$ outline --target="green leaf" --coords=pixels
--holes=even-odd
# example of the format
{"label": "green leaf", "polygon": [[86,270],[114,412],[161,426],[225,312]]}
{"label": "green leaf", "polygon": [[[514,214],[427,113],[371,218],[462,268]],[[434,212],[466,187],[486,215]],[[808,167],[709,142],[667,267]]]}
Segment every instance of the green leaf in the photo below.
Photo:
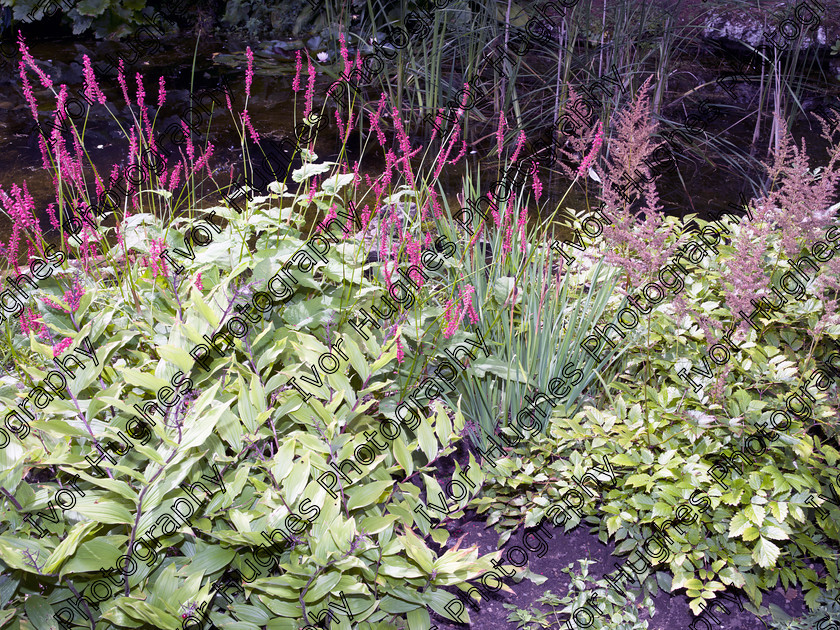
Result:
{"label": "green leaf", "polygon": [[751,522],[757,526],[759,526],[763,523],[765,516],[765,510],[761,505],[751,504],[744,509],[744,514]]}
{"label": "green leaf", "polygon": [[293,464],[291,473],[284,480],[282,484],[284,494],[287,502],[294,503],[303,491],[310,479],[311,466],[309,460],[308,452],[305,456],[300,458]]}
{"label": "green leaf", "polygon": [[318,576],[313,584],[306,592],[304,596],[304,602],[309,603],[314,603],[324,598],[339,582],[342,576],[341,572],[335,571],[332,571]]}
{"label": "green leaf", "polygon": [[453,601],[460,601],[456,596],[448,592],[436,588],[432,588],[424,593],[424,597],[429,607],[435,612],[445,618],[454,621],[462,623],[470,624],[469,608],[464,605],[464,611],[459,614],[459,618],[453,617],[452,613],[445,607]]}
{"label": "green leaf", "polygon": [[376,481],[362,486],[355,486],[347,490],[348,502],[347,504],[348,510],[352,510],[365,507],[372,504],[378,500],[385,490],[393,486],[394,481]]}
{"label": "green leaf", "polygon": [[64,561],[75,553],[78,546],[86,535],[99,525],[92,521],[75,524],[72,529],[65,539],[58,544],[44,564],[43,571],[46,573],[55,573]]}
{"label": "green leaf", "polygon": [[103,569],[109,569],[113,567],[118,559],[124,552],[118,547],[101,538],[96,538],[81,544],[71,559],[64,564],[59,575],[63,576],[72,573],[93,573]]}
{"label": "green leaf", "polygon": [[763,538],[760,538],[754,549],[752,555],[753,559],[763,568],[770,568],[775,566],[775,562],[781,552],[778,546],[772,542]]}
{"label": "green leaf", "polygon": [[191,356],[188,351],[178,346],[166,344],[157,345],[157,352],[160,357],[166,361],[175,365],[183,372],[188,373],[194,364],[194,360]]}
{"label": "green leaf", "polygon": [[421,448],[426,455],[429,461],[434,460],[438,452],[438,444],[430,425],[429,421],[421,417],[420,420],[420,424],[417,430],[418,441]]}
{"label": "green leaf", "polygon": [[761,534],[769,538],[776,540],[784,540],[789,539],[788,534],[782,529],[775,526],[769,525],[761,528]]}
{"label": "green leaf", "polygon": [[26,613],[26,617],[31,624],[38,630],[58,630],[57,621],[55,617],[55,612],[44,597],[36,594],[31,594],[26,599],[24,606]]}
{"label": "green leaf", "polygon": [[743,513],[738,513],[730,520],[729,534],[729,538],[741,536],[746,529],[750,526],[749,522]]}
{"label": "green leaf", "polygon": [[423,542],[411,529],[406,529],[404,535],[398,538],[402,542],[408,556],[418,564],[424,572],[429,573],[433,570],[434,562],[434,558],[432,553]]}
{"label": "green leaf", "polygon": [[122,597],[116,600],[116,606],[130,617],[139,621],[144,621],[151,624],[157,629],[170,630],[178,630],[181,626],[182,620],[163,610],[149,604],[145,601],[138,600],[128,597]]}
{"label": "green leaf", "polygon": [[403,442],[401,434],[393,441],[393,449],[394,455],[397,461],[406,473],[406,476],[410,476],[413,472],[413,459],[411,454]]}
{"label": "green leaf", "polygon": [[127,368],[122,371],[121,375],[125,380],[129,384],[141,387],[147,391],[156,392],[160,389],[169,385],[168,382],[153,375],[133,369]]}
{"label": "green leaf", "polygon": [[417,608],[408,612],[407,615],[409,630],[430,630],[431,624],[430,616],[428,612],[425,608]]}
{"label": "green leaf", "polygon": [[124,507],[115,501],[105,500],[88,495],[88,496],[78,498],[74,510],[88,518],[100,523],[115,524],[133,524],[134,520],[134,516]]}

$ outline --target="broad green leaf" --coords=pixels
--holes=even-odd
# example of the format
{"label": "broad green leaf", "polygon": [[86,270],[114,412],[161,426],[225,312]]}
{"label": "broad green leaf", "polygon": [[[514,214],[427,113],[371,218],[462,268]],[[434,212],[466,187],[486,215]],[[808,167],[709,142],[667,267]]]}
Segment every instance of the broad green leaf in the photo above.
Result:
{"label": "broad green leaf", "polygon": [[32,594],[26,597],[25,605],[26,617],[31,624],[38,630],[58,630],[58,624],[55,615],[55,611],[49,604],[45,598],[37,594]]}
{"label": "broad green leaf", "polygon": [[330,571],[317,577],[315,581],[306,592],[304,596],[304,602],[311,603],[319,601],[332,591],[338,583],[343,575],[337,571]]}
{"label": "broad green leaf", "polygon": [[169,385],[168,382],[151,374],[130,368],[122,370],[121,375],[127,383],[141,387],[150,392],[156,392],[160,389]]}
{"label": "broad green leaf", "polygon": [[394,481],[377,481],[361,485],[355,485],[345,491],[348,497],[347,506],[349,510],[363,508],[376,502],[385,490],[393,486]]}
{"label": "broad green leaf", "polygon": [[84,537],[99,525],[96,522],[90,521],[75,524],[65,539],[58,544],[44,564],[43,571],[47,573],[55,573],[56,571],[66,559],[73,555]]}
{"label": "broad green leaf", "polygon": [[88,518],[100,523],[115,524],[133,524],[134,520],[134,516],[124,507],[115,501],[96,498],[89,494],[84,497],[78,497],[74,510]]}
{"label": "broad green leaf", "polygon": [[411,454],[403,442],[402,435],[399,435],[393,442],[393,451],[397,461],[406,473],[406,477],[413,474],[413,459]]}
{"label": "broad green leaf", "polygon": [[430,462],[436,458],[438,451],[438,444],[429,422],[426,418],[421,417],[419,426],[417,429],[417,434],[419,445]]}
{"label": "broad green leaf", "polygon": [[286,477],[282,483],[283,493],[288,503],[295,503],[309,481],[310,477],[311,466],[309,460],[309,455],[308,453],[297,460],[292,466],[291,473]]}
{"label": "broad green leaf", "polygon": [[405,529],[405,535],[399,537],[403,544],[407,554],[413,560],[420,566],[423,571],[429,573],[433,570],[434,560],[432,553],[423,542],[411,529]]}
{"label": "broad green leaf", "polygon": [[180,630],[182,620],[171,614],[144,601],[136,600],[132,598],[122,597],[116,600],[116,605],[130,617],[139,621],[144,621],[150,624],[157,629],[170,630]]}
{"label": "broad green leaf", "polygon": [[94,573],[102,569],[110,569],[115,566],[117,559],[124,553],[122,549],[100,538],[95,538],[81,544],[73,556],[63,565],[60,573],[62,576],[72,573]]}

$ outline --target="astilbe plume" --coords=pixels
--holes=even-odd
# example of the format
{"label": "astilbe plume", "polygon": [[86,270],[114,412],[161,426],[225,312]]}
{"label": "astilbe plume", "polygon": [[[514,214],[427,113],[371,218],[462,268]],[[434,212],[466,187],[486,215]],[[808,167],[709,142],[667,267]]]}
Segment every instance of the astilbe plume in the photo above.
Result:
{"label": "astilbe plume", "polygon": [[603,127],[601,121],[598,121],[597,129],[591,150],[583,160],[578,169],[577,174],[580,178],[587,174],[589,166],[594,162],[603,143]]}
{"label": "astilbe plume", "polygon": [[[663,228],[664,216],[650,168],[644,161],[658,148],[653,139],[658,124],[651,120],[649,96],[650,77],[642,85],[634,102],[613,117],[615,133],[610,139],[609,157],[602,161],[594,161],[591,167],[603,184],[600,197],[604,204],[603,212],[613,221],[604,227],[604,238],[609,247],[606,256],[607,263],[621,266],[626,271],[630,284],[638,286],[651,280],[659,270],[676,251],[677,241],[667,245],[671,231]],[[631,204],[643,198],[645,203],[639,208],[644,214],[644,219],[639,219],[631,208]],[[615,187],[624,187],[623,199]],[[592,130],[592,135],[597,136],[598,130]]]}
{"label": "astilbe plume", "polygon": [[[565,157],[566,161],[558,160],[556,166],[563,172],[564,176],[570,180],[575,180],[577,177],[577,170],[569,166],[566,162],[572,163],[576,163],[580,162],[582,156],[586,154],[597,132],[597,127],[591,127],[583,126],[580,134],[566,137],[563,147],[558,149],[559,156]],[[565,107],[565,111],[578,111],[582,100],[573,87],[569,86],[569,92]]]}
{"label": "astilbe plume", "polygon": [[825,311],[815,326],[814,330],[808,332],[815,337],[823,333],[828,326],[840,325],[840,288],[840,258],[836,256],[830,260],[824,263],[820,274],[816,277],[813,287],[813,292],[823,304]]}
{"label": "astilbe plume", "polygon": [[835,201],[834,196],[840,176],[840,143],[838,139],[840,116],[831,111],[829,120],[818,118],[822,129],[821,136],[827,143],[828,163],[816,177],[812,172],[804,138],[801,142],[801,147],[797,147],[783,122],[777,118],[777,125],[780,129],[778,150],[774,153],[772,164],[762,164],[774,187],[753,202],[759,211],[755,214],[755,220],[766,220],[781,229],[783,249],[788,257],[797,256],[802,246],[808,247],[821,238],[822,231],[833,221],[833,214],[828,209]]}
{"label": "astilbe plume", "polygon": [[[830,122],[820,118],[822,134],[828,145],[828,163],[817,177],[811,171],[804,138],[801,147],[797,147],[782,121],[777,119],[779,134],[778,150],[774,153],[772,163],[762,163],[772,185],[769,190],[749,203],[746,220],[737,227],[732,243],[735,252],[722,271],[727,305],[734,313],[743,310],[748,313],[753,309],[751,300],[767,297],[774,304],[778,300],[770,295],[771,277],[762,261],[768,237],[774,230],[779,232],[782,252],[789,258],[797,257],[803,247],[808,248],[821,237],[823,231],[833,221],[833,213],[829,211],[840,176],[838,161],[840,157],[840,143],[837,138],[837,128],[840,118],[832,112]],[[821,321],[822,325],[834,320],[835,303],[826,295],[826,313]],[[827,274],[823,270],[818,280],[819,290],[830,289],[832,280],[823,280]]]}
{"label": "astilbe plume", "polygon": [[[734,252],[733,256],[727,260],[721,271],[723,293],[728,307],[732,313],[744,312],[749,314],[753,309],[751,301],[769,293],[770,279],[763,261],[767,239],[771,231],[770,224],[764,220],[756,223],[749,223],[737,228],[731,242]],[[740,327],[745,330],[750,324],[742,319]]]}

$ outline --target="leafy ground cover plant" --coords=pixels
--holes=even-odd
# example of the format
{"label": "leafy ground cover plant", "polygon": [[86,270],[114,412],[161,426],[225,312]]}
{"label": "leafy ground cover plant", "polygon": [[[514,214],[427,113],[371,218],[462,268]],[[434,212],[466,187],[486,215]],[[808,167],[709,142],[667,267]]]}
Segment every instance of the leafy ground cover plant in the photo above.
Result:
{"label": "leafy ground cover plant", "polygon": [[539,628],[562,627],[566,619],[565,615],[581,607],[584,602],[593,596],[603,603],[599,617],[590,624],[585,619],[582,625],[588,625],[593,628],[608,628],[612,630],[646,630],[649,622],[638,619],[640,610],[646,608],[648,613],[653,614],[653,603],[649,596],[644,596],[641,604],[635,603],[640,594],[626,592],[619,594],[612,585],[602,579],[593,579],[589,574],[589,565],[596,562],[586,559],[580,559],[578,571],[572,563],[561,570],[569,575],[570,581],[566,595],[562,597],[556,596],[549,590],[534,602],[550,609],[548,612],[534,605],[524,610],[510,604],[504,604],[505,608],[513,611],[508,617],[508,621],[517,623],[517,628],[532,630]]}
{"label": "leafy ground cover plant", "polygon": [[840,607],[835,594],[823,593],[817,600],[817,606],[816,610],[800,617],[794,618],[784,612],[778,606],[770,605],[772,617],[769,623],[769,627],[778,630],[804,630],[810,628],[818,630],[830,630],[840,625]]}
{"label": "leafy ground cover plant", "polygon": [[[802,264],[792,264],[823,234],[837,230],[832,201],[838,147],[834,123],[824,128],[829,147],[828,166],[812,170],[805,155],[783,140],[784,151],[767,169],[774,173],[772,189],[750,203],[747,218],[732,225],[731,234],[685,278],[685,290],[650,309],[646,324],[627,333],[629,349],[621,355],[617,377],[604,395],[572,417],[554,411],[547,434],[511,451],[541,473],[493,480],[487,495],[473,502],[503,529],[520,522],[536,524],[565,491],[581,490],[583,473],[610,465],[618,480],[614,487],[602,488],[600,473],[588,484],[594,505],[585,518],[604,540],[613,536],[633,573],[631,577],[652,592],[685,590],[695,615],[728,586],[744,589],[757,613],[766,614],[761,592],[778,584],[800,587],[810,608],[817,609],[821,591],[838,586],[838,549],[836,477],[838,388],[827,362],[836,350],[836,266],[821,250],[822,266],[793,275]],[[647,239],[662,239],[660,250],[676,247],[695,235],[681,232],[670,219],[651,226]],[[734,341],[726,361],[709,349],[726,335]],[[656,532],[667,534],[667,548],[656,552],[644,545]],[[742,310],[749,300],[771,300],[776,308]],[[808,398],[808,412],[791,402],[793,393]],[[817,388],[812,377],[822,365],[826,375]],[[784,409],[792,421],[779,424],[776,417]],[[566,528],[575,526],[578,519],[567,519]],[[710,224],[697,219],[698,231]],[[645,232],[625,235],[643,238]],[[682,512],[685,522],[673,520]]]}

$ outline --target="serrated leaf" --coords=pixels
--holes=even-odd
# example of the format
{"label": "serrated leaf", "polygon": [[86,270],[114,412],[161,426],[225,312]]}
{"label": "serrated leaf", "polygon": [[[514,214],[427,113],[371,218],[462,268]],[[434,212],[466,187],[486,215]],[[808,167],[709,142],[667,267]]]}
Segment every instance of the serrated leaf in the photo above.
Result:
{"label": "serrated leaf", "polygon": [[760,537],[758,542],[753,550],[752,557],[762,568],[770,568],[775,566],[775,562],[780,553],[780,549],[775,543]]}
{"label": "serrated leaf", "polygon": [[744,509],[744,514],[751,522],[757,526],[760,526],[763,522],[765,518],[765,510],[761,505],[751,504]]}

